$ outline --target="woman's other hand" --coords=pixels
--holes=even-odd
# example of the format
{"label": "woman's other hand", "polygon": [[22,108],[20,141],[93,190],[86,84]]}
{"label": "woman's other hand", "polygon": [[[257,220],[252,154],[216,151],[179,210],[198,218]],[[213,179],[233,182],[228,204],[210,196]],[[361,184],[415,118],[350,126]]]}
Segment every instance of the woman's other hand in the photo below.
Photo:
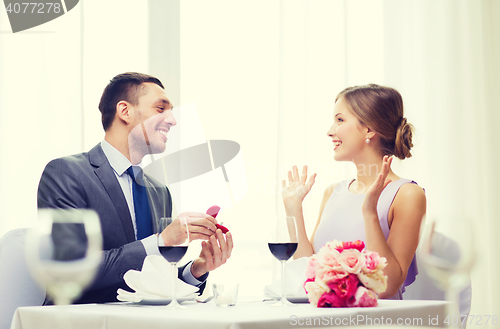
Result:
{"label": "woman's other hand", "polygon": [[316,172],[307,181],[308,171],[308,167],[304,165],[302,172],[302,176],[299,175],[297,166],[293,166],[292,171],[288,171],[288,186],[285,180],[282,181],[282,195],[284,203],[286,208],[297,206],[301,204],[307,194],[308,194],[315,182]]}
{"label": "woman's other hand", "polygon": [[362,209],[363,214],[370,213],[377,214],[377,206],[379,198],[381,194],[384,189],[391,181],[390,179],[387,179],[387,176],[390,171],[390,167],[392,162],[393,157],[384,156],[382,164],[382,168],[374,183],[370,187],[367,191],[363,202]]}

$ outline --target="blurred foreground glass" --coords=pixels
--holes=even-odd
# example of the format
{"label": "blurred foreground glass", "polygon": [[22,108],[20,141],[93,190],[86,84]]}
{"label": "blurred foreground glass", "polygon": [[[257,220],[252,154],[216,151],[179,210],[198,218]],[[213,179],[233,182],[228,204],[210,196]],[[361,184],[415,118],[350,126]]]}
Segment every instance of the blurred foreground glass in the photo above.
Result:
{"label": "blurred foreground glass", "polygon": [[[422,241],[419,247],[420,260],[423,265],[425,270],[432,279],[438,288],[445,292],[447,301],[454,302],[458,306],[460,305],[459,294],[464,287],[468,284],[470,276],[470,271],[474,264],[476,254],[474,238],[474,228],[471,220],[463,216],[457,215],[447,224],[451,225],[448,229],[444,228],[445,222],[433,218],[424,223]],[[457,314],[454,304],[449,306],[447,319],[449,327],[458,328],[462,328],[461,323],[460,314]]]}
{"label": "blurred foreground glass", "polygon": [[46,287],[47,295],[53,300],[56,305],[67,305],[79,297],[84,289],[91,283],[94,278],[101,261],[102,253],[102,239],[99,219],[97,213],[91,210],[73,209],[41,209],[38,213],[39,219],[38,224],[33,228],[29,230],[26,239],[26,259],[27,265],[35,281],[42,286]]}
{"label": "blurred foreground glass", "polygon": [[294,305],[286,299],[285,292],[286,292],[285,269],[285,264],[288,259],[291,258],[297,249],[298,245],[298,235],[295,217],[287,216],[278,216],[277,222],[275,230],[270,233],[268,237],[268,245],[273,256],[281,262],[282,282],[282,289],[280,301],[270,306],[289,306]]}

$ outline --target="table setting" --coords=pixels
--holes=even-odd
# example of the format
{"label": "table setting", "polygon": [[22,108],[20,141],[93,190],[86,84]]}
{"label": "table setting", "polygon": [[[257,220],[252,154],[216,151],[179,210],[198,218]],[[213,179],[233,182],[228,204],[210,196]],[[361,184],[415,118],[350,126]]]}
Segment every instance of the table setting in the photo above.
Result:
{"label": "table setting", "polygon": [[193,299],[197,296],[197,288],[184,282],[176,277],[174,279],[168,262],[161,256],[151,255],[146,257],[143,267],[141,271],[130,270],[125,273],[124,278],[126,284],[135,292],[130,292],[123,289],[117,290],[117,299],[122,302],[126,302],[137,303],[147,305],[168,305],[173,294],[171,281],[175,279],[176,296],[182,301]]}
{"label": "table setting", "polygon": [[194,300],[181,302],[187,309],[169,310],[163,305],[142,305],[138,303],[125,302],[108,304],[92,304],[34,307],[23,307],[18,309],[14,316],[11,329],[80,328],[101,328],[116,329],[144,327],[151,328],[254,328],[282,328],[309,327],[362,326],[399,325],[437,328],[446,326],[443,321],[449,301],[408,301],[380,300],[377,307],[327,308],[319,308],[307,303],[296,304],[292,307],[270,307],[276,300],[269,300],[262,296],[239,296],[234,306],[222,307],[217,306],[214,299],[207,303],[201,303]]}
{"label": "table setting", "polygon": [[[385,258],[366,250],[362,241],[330,241],[314,256],[290,260],[298,246],[295,218],[285,216],[279,220],[275,229],[268,236],[269,251],[281,264],[281,277],[252,296],[238,296],[240,282],[207,282],[207,290],[200,297],[197,292],[198,288],[184,282],[177,277],[177,264],[185,254],[189,244],[189,230],[185,229],[186,235],[167,246],[158,234],[158,246],[161,255],[149,255],[145,259],[141,270],[128,270],[124,275],[124,280],[130,290],[117,289],[118,302],[99,304],[61,305],[37,307],[19,307],[12,320],[11,329],[54,328],[135,328],[139,327],[158,328],[197,328],[201,326],[209,328],[268,328],[313,327],[395,325],[426,327],[445,327],[444,318],[456,305],[443,301],[379,300],[377,294],[385,290],[387,279],[382,271],[385,265]],[[161,228],[173,224],[171,219],[165,217],[161,222]],[[186,220],[175,225],[187,225]]]}

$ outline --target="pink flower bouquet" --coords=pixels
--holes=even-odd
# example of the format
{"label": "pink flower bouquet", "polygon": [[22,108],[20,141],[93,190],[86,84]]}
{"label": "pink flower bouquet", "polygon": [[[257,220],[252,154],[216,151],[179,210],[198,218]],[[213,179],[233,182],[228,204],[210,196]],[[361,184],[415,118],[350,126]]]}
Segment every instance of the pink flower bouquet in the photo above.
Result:
{"label": "pink flower bouquet", "polygon": [[341,242],[336,240],[326,243],[317,253],[310,257],[306,271],[307,279],[304,285],[310,303],[318,307],[371,307],[377,305],[378,294],[385,291],[387,287],[387,276],[383,274],[383,270],[387,264],[386,258],[378,256],[378,253],[366,250],[363,241],[359,240],[352,242]]}

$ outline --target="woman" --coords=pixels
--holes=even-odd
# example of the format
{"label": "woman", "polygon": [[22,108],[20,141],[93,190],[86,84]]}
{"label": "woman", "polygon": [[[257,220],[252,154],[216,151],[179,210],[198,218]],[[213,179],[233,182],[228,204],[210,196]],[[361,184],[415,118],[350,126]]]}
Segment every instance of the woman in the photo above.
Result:
{"label": "woman", "polygon": [[351,87],[344,90],[337,96],[334,109],[334,122],[327,134],[332,139],[335,161],[352,161],[357,167],[357,178],[331,185],[325,190],[320,209],[319,217],[310,241],[305,229],[302,207],[302,202],[314,184],[316,173],[307,180],[307,165],[300,176],[296,165],[288,175],[288,184],[283,180],[283,198],[287,215],[295,216],[299,232],[299,245],[294,257],[298,258],[312,255],[327,242],[332,240],[353,241],[359,239],[364,241],[368,250],[376,251],[387,260],[388,264],[384,271],[388,278],[387,290],[378,297],[383,298],[402,299],[403,287],[414,281],[417,272],[414,256],[418,244],[420,225],[426,210],[426,200],[424,192],[415,182],[398,177],[391,169],[392,155],[402,160],[411,156],[413,126],[404,118],[402,97],[396,90],[391,88],[370,84],[371,85]]}

